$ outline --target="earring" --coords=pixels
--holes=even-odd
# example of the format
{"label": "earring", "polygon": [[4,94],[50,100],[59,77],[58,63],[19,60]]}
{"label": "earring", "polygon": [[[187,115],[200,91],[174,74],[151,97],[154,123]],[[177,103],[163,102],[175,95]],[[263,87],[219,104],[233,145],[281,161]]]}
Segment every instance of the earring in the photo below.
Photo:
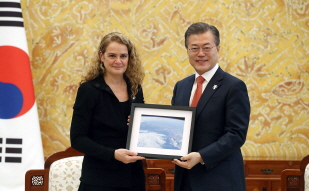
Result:
{"label": "earring", "polygon": [[102,70],[104,74],[105,67],[104,69],[104,64],[105,63],[101,62],[100,67]]}

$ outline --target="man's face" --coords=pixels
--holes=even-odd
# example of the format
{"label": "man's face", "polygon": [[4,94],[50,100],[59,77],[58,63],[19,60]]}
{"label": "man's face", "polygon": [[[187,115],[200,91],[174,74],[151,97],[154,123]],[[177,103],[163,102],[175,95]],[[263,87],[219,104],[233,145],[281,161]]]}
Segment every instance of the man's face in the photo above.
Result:
{"label": "man's face", "polygon": [[197,73],[201,75],[206,72],[212,69],[218,62],[218,58],[219,54],[220,46],[217,47],[215,43],[214,37],[210,30],[206,32],[202,34],[193,34],[188,37],[188,47],[187,51],[189,59],[190,64],[192,65]]}

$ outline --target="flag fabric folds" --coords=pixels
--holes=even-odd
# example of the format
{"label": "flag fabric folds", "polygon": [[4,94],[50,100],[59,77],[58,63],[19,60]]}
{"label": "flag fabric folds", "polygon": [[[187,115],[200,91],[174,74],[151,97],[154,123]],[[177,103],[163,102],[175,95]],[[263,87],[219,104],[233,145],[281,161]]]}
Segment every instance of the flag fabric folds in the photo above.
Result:
{"label": "flag fabric folds", "polygon": [[19,0],[0,0],[0,191],[23,191],[25,183],[25,174],[28,169],[43,169],[44,161],[41,136],[36,102],[34,92],[30,63],[27,43],[23,21],[21,5]]}

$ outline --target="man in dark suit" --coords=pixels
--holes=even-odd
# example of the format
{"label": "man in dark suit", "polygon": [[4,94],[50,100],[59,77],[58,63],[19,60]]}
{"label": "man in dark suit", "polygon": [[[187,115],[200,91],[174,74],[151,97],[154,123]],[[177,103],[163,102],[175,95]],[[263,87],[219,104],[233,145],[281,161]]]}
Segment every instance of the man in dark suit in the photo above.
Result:
{"label": "man in dark suit", "polygon": [[[172,105],[187,106],[196,107],[196,113],[193,138],[192,143],[192,152],[187,155],[172,161],[176,164],[175,179],[175,191],[246,191],[243,160],[240,147],[245,143],[248,128],[250,113],[250,104],[247,89],[245,83],[239,79],[223,71],[218,64],[218,59],[220,48],[220,37],[219,32],[215,26],[200,22],[192,24],[187,30],[185,34],[185,46],[187,50],[189,61],[197,73],[190,76],[176,83],[173,93]],[[194,98],[196,90],[203,92],[198,101]],[[202,78],[201,82],[197,82],[197,77]]]}

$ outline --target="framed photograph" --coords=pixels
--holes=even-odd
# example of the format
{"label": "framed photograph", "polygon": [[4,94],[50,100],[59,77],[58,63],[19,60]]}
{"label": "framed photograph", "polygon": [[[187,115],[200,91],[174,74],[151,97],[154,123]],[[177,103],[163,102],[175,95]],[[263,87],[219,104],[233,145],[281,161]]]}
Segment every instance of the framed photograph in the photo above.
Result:
{"label": "framed photograph", "polygon": [[133,103],[131,109],[130,120],[127,143],[127,149],[131,151],[137,152],[139,156],[143,156],[147,158],[160,159],[172,159],[179,158],[191,152],[192,139],[195,115],[195,107],[176,106]]}

